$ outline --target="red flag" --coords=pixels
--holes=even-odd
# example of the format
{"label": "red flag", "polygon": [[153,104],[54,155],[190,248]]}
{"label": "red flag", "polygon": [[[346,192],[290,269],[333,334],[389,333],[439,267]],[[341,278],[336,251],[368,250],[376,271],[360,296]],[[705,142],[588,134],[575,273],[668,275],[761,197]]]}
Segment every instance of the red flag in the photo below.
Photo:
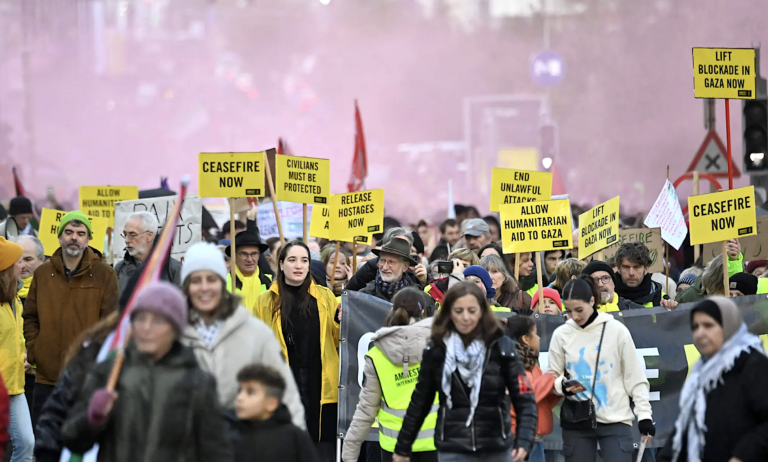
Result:
{"label": "red flag", "polygon": [[280,136],[278,143],[278,145],[277,154],[282,155],[284,155],[293,156],[293,155],[292,151],[288,145],[286,140],[281,137]]}
{"label": "red flag", "polygon": [[355,141],[355,148],[352,166],[352,169],[348,183],[348,192],[359,191],[363,189],[367,173],[367,163],[366,148],[360,112],[355,100],[355,122],[356,126]]}
{"label": "red flag", "polygon": [[17,198],[18,197],[26,197],[25,191],[18,174],[16,167],[14,167],[16,166],[12,167],[12,172],[14,180],[15,190]]}
{"label": "red flag", "polygon": [[567,190],[565,186],[559,171],[557,164],[553,162],[551,169],[553,175],[552,190],[551,195],[562,195],[567,194]]}

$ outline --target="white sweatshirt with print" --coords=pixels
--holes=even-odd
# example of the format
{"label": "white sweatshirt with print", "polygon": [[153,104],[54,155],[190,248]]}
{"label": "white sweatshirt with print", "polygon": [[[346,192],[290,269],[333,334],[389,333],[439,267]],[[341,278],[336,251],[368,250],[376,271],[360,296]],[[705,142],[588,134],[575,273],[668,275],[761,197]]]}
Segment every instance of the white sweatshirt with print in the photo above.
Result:
{"label": "white sweatshirt with print", "polygon": [[637,356],[634,342],[628,329],[611,315],[606,313],[599,313],[596,319],[586,328],[579,327],[573,320],[569,320],[554,331],[549,348],[548,372],[558,377],[555,382],[555,392],[563,397],[564,371],[568,371],[571,379],[578,379],[587,390],[567,398],[582,401],[588,400],[591,394],[597,351],[603,325],[606,326],[600,357],[600,364],[598,368],[594,399],[596,408],[597,422],[605,424],[624,423],[631,426],[634,419],[629,398],[633,399],[635,413],[639,420],[652,419],[652,410],[649,400],[649,383]]}

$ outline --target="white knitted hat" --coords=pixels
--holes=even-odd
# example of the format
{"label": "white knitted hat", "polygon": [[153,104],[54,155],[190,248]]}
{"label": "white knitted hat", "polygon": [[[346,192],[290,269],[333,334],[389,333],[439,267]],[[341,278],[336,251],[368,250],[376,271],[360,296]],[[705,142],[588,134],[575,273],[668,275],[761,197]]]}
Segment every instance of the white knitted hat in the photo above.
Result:
{"label": "white knitted hat", "polygon": [[227,278],[227,270],[223,255],[216,245],[203,242],[195,244],[189,248],[185,254],[181,272],[181,278],[182,284],[186,281],[187,277],[194,272],[204,270],[212,271],[220,276],[224,282]]}

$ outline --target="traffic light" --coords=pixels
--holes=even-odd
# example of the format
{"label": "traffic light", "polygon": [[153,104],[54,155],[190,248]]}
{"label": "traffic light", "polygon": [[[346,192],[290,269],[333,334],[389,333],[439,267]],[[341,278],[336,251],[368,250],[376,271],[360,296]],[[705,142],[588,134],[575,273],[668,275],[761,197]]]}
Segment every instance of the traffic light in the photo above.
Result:
{"label": "traffic light", "polygon": [[558,156],[558,128],[556,124],[552,123],[546,123],[540,127],[541,143],[541,161],[545,171],[549,171],[553,162]]}
{"label": "traffic light", "polygon": [[11,138],[12,129],[10,125],[4,122],[0,121],[0,159],[6,159],[10,158],[11,151],[13,146]]}
{"label": "traffic light", "polygon": [[743,109],[743,140],[744,152],[743,157],[745,172],[757,172],[768,173],[768,159],[765,158],[768,153],[768,100],[764,98],[752,100],[744,100]]}

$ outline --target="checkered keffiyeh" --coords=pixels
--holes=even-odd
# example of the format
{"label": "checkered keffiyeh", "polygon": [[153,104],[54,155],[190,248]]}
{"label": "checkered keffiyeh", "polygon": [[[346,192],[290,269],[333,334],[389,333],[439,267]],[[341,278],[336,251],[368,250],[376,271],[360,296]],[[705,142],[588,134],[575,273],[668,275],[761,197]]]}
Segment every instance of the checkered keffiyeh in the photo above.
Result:
{"label": "checkered keffiyeh", "polygon": [[210,324],[205,323],[201,318],[197,318],[193,323],[193,327],[194,327],[204,343],[209,349],[212,348],[224,324],[223,320],[217,320]]}

